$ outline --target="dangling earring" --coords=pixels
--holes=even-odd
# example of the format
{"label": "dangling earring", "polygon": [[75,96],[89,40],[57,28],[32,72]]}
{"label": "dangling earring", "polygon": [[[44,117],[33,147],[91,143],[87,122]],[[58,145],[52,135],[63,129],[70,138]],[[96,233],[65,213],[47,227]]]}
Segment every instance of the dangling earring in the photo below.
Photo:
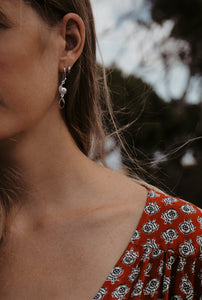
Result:
{"label": "dangling earring", "polygon": [[[62,85],[65,85],[67,78],[67,71],[65,66],[64,68],[64,80],[63,78],[62,82],[59,87],[60,98],[59,103],[60,109],[63,109],[65,106],[65,101],[64,96],[65,96],[67,92],[67,88]],[[68,65],[68,74],[70,73],[71,69],[70,65],[69,67]]]}

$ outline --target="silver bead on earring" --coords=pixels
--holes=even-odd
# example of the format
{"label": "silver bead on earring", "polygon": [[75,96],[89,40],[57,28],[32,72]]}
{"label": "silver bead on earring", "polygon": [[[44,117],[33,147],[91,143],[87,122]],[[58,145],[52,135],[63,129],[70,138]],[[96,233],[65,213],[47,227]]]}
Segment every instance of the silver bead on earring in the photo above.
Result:
{"label": "silver bead on earring", "polygon": [[[65,106],[65,101],[64,96],[65,96],[67,92],[67,88],[65,87],[64,86],[66,82],[67,78],[67,71],[65,66],[64,69],[64,80],[63,78],[62,82],[59,87],[60,98],[59,103],[60,109],[63,109]],[[70,72],[71,68],[72,67],[68,66],[68,75]]]}

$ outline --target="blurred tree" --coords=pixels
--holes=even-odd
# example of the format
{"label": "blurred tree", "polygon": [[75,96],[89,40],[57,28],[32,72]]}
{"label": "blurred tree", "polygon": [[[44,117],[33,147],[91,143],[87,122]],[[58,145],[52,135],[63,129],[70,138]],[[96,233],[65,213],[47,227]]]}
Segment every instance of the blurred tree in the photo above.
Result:
{"label": "blurred tree", "polygon": [[[151,19],[149,22],[141,21],[131,5],[131,11],[122,14],[118,21],[118,26],[127,19],[133,20],[139,26],[146,28],[152,32],[152,22],[162,24],[168,20],[172,20],[173,26],[170,35],[151,44],[151,49],[146,53],[156,53],[160,54],[160,59],[164,64],[164,71],[168,74],[169,72],[178,61],[186,65],[189,70],[189,76],[183,93],[177,100],[173,98],[170,102],[166,102],[158,96],[152,88],[141,79],[132,75],[126,76],[119,70],[113,66],[109,73],[109,85],[111,89],[114,111],[119,127],[125,127],[126,128],[121,134],[125,141],[125,145],[132,158],[135,157],[142,167],[139,169],[129,160],[122,150],[123,162],[141,177],[152,184],[156,185],[168,192],[194,203],[202,208],[202,187],[201,183],[202,171],[202,103],[192,104],[186,102],[187,94],[191,85],[192,78],[198,78],[202,84],[202,41],[201,37],[202,27],[202,0],[145,0],[141,2],[148,3],[151,10]],[[141,172],[143,168],[146,172]],[[202,91],[200,95],[199,99],[202,95]]]}
{"label": "blurred tree", "polygon": [[202,0],[177,0],[173,1],[167,0],[148,0],[153,3],[152,10],[152,16],[153,20],[161,24],[164,21],[170,19],[174,20],[175,24],[171,33],[171,37],[178,39],[182,39],[187,41],[190,46],[190,52],[188,56],[187,56],[186,52],[181,51],[178,58],[188,65],[191,72],[191,76],[196,75],[202,75],[202,34],[201,36],[202,28]]}
{"label": "blurred tree", "polygon": [[[121,70],[114,67],[110,70],[108,79],[111,92],[113,107],[119,128],[127,127],[121,134],[125,141],[125,145],[131,156],[136,158],[145,172],[140,169],[136,168],[122,151],[122,155],[124,164],[130,167],[136,173],[152,184],[157,185],[168,192],[177,195],[202,207],[202,187],[200,183],[202,176],[202,139],[196,137],[202,136],[202,124],[201,120],[202,104],[190,104],[186,103],[182,106],[180,101],[165,102],[163,99],[159,98],[152,88],[134,75],[124,76]],[[183,160],[188,150],[193,152],[194,163],[189,161],[185,164]],[[106,125],[113,131],[111,124]]]}
{"label": "blurred tree", "polygon": [[[202,38],[201,34],[202,30],[202,0],[177,0],[173,1],[167,0],[143,0],[141,1],[137,1],[142,3],[142,10],[150,8],[150,16],[147,16],[147,21],[145,18],[141,19],[141,14],[137,17],[136,9],[138,5],[135,2],[131,1],[131,9],[119,15],[119,26],[128,19],[132,20],[138,29],[139,28],[144,27],[150,35],[151,43],[149,50],[148,44],[146,50],[147,55],[145,57],[145,48],[142,52],[141,63],[140,67],[144,73],[144,67],[146,67],[145,61],[150,57],[150,53],[155,53],[154,57],[158,57],[157,64],[164,64],[164,72],[162,72],[162,77],[166,76],[162,82],[167,81],[167,96],[171,99],[173,93],[172,88],[169,83],[171,79],[172,73],[176,67],[180,62],[181,69],[187,67],[186,73],[183,84],[184,88],[181,95],[175,97],[181,100],[181,105],[185,102],[190,91],[193,91],[193,85],[197,86],[198,92],[201,97],[198,97],[198,99],[202,97],[202,91],[201,87],[202,81]],[[156,24],[163,26],[171,20],[169,31],[161,37],[153,36],[153,29]],[[130,39],[133,34],[131,31],[130,37],[127,33],[126,38]],[[134,33],[134,38],[135,40],[136,33]]]}

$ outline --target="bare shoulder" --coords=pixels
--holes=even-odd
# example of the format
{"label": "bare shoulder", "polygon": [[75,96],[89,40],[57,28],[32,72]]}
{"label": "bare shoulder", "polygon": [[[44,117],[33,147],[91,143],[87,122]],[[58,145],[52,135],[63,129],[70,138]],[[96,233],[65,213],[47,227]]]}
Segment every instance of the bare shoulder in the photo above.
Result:
{"label": "bare shoulder", "polygon": [[100,196],[104,202],[105,200],[109,203],[114,204],[122,203],[125,205],[129,204],[132,210],[133,206],[141,211],[145,204],[147,197],[148,189],[144,187],[141,183],[126,176],[110,169],[104,167],[100,167],[100,168],[95,176],[97,179],[94,186],[93,192]]}
{"label": "bare shoulder", "polygon": [[[125,236],[129,237],[133,232],[138,224],[144,209],[147,199],[148,193],[148,189],[143,186],[139,183],[132,179],[126,176],[109,169],[102,167],[100,168],[95,176],[96,178],[96,182],[93,187],[91,192],[93,196],[93,201],[95,201],[97,207],[102,207],[98,214],[95,214],[95,218],[102,219],[102,216],[105,220],[112,227],[114,222],[118,222],[120,227],[121,225],[123,231],[125,226]],[[94,206],[95,202],[91,205]]]}

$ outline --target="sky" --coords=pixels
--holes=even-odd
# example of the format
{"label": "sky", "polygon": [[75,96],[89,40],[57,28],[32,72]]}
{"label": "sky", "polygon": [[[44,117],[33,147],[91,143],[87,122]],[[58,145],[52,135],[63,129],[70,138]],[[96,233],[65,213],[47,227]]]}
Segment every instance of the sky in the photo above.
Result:
{"label": "sky", "polygon": [[[151,5],[148,0],[91,0],[95,17],[98,40],[105,66],[109,66],[114,63],[123,70],[125,74],[132,73],[140,77],[153,86],[157,94],[165,100],[176,99],[180,98],[186,87],[189,76],[189,69],[176,58],[176,49],[185,49],[189,52],[189,45],[184,41],[177,41],[171,38],[165,43],[174,25],[173,21],[168,20],[161,25],[152,22],[150,11]],[[194,78],[191,82],[186,101],[193,103],[198,103],[202,95],[201,86],[201,79]],[[167,50],[173,53],[172,58],[169,62],[171,67],[170,72],[166,72],[165,66],[161,58],[161,52]],[[98,53],[98,61],[101,62],[101,57]],[[119,21],[122,17],[122,22]]]}

